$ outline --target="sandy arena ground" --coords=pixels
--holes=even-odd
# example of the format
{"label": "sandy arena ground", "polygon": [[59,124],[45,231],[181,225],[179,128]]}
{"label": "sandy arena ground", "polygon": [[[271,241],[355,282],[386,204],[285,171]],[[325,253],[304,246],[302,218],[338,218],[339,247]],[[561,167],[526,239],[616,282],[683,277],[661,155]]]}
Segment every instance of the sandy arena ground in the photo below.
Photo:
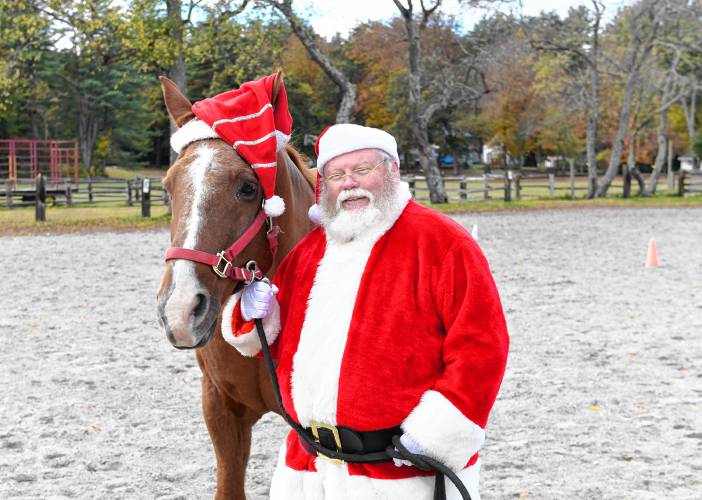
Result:
{"label": "sandy arena ground", "polygon": [[[702,499],[702,209],[592,209],[471,215],[458,217],[468,227],[479,224],[479,241],[492,266],[503,301],[512,340],[507,375],[493,412],[483,453],[482,495],[484,499],[609,499]],[[174,351],[157,325],[154,297],[162,269],[161,257],[168,242],[167,231],[151,232],[0,238],[0,344],[0,498],[188,498],[211,498],[214,490],[214,457],[200,412],[199,371],[192,352]],[[256,427],[247,490],[251,500],[264,500],[279,444],[285,431],[282,420],[269,414]],[[643,269],[648,238],[656,237],[662,264],[659,269]]]}

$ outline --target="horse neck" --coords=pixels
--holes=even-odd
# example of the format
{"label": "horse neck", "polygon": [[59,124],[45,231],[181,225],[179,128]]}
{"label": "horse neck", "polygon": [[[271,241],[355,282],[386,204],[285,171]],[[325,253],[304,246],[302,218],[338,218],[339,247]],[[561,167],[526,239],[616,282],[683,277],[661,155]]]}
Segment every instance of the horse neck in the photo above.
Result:
{"label": "horse neck", "polygon": [[274,220],[276,224],[280,226],[281,231],[277,256],[274,266],[275,268],[292,249],[314,226],[308,217],[308,209],[314,202],[314,193],[313,189],[285,150],[278,153],[278,164],[276,176],[276,193],[285,200],[286,209],[282,215]]}

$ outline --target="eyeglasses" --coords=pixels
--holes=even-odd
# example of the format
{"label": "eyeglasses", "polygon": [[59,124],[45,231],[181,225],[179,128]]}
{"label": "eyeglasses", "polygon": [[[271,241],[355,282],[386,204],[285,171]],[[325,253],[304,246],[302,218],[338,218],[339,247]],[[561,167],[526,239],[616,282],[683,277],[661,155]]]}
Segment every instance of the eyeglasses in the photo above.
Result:
{"label": "eyeglasses", "polygon": [[379,166],[388,160],[384,158],[379,161],[379,162],[372,166],[365,162],[358,165],[352,169],[350,173],[344,173],[340,171],[336,171],[324,176],[325,181],[334,184],[339,184],[343,182],[348,175],[348,177],[361,178],[367,176],[376,170]]}

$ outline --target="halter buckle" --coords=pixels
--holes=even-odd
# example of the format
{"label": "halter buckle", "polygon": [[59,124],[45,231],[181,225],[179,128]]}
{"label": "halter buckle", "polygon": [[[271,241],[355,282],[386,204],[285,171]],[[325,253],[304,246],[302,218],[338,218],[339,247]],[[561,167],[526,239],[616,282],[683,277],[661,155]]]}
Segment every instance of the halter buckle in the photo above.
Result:
{"label": "halter buckle", "polygon": [[[227,259],[224,254],[224,251],[219,251],[216,255],[219,259],[217,263],[214,265],[212,267],[215,273],[219,276],[223,278],[228,278],[227,272],[232,266],[232,262]],[[220,269],[220,265],[224,262],[224,267]]]}

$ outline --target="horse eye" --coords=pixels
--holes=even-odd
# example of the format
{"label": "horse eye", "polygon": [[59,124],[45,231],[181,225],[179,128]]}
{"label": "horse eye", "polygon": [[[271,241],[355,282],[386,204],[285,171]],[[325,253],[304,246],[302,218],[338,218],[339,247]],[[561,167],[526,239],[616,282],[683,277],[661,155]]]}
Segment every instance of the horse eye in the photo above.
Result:
{"label": "horse eye", "polygon": [[251,182],[244,182],[239,188],[236,194],[237,199],[242,199],[249,200],[253,198],[256,194],[257,190],[255,184]]}

